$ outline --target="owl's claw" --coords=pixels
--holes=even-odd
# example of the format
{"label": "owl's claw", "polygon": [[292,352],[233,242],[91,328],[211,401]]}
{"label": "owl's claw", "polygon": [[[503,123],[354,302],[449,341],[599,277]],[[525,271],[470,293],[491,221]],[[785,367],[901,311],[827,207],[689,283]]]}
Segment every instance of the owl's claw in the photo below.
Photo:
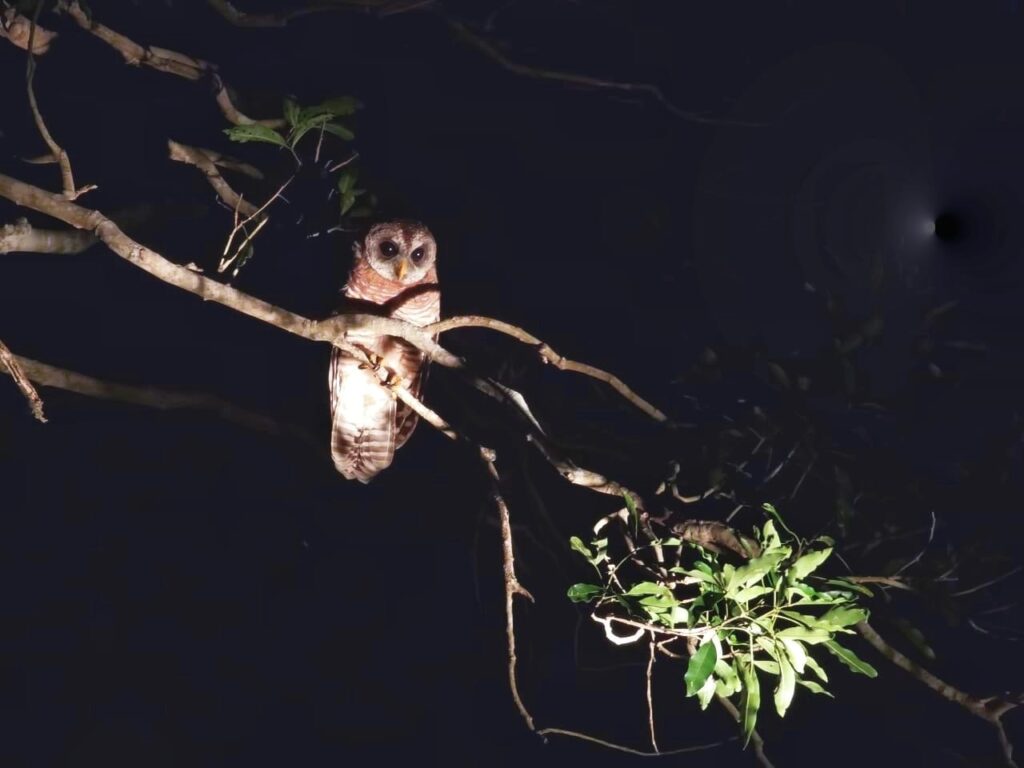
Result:
{"label": "owl's claw", "polygon": [[397,399],[398,395],[397,394],[398,390],[402,388],[404,384],[401,376],[397,375],[394,371],[387,369],[387,378],[382,382],[393,399]]}
{"label": "owl's claw", "polygon": [[367,358],[367,362],[359,364],[359,368],[363,370],[371,370],[375,372],[379,371],[383,362],[383,357],[372,352],[365,351]]}

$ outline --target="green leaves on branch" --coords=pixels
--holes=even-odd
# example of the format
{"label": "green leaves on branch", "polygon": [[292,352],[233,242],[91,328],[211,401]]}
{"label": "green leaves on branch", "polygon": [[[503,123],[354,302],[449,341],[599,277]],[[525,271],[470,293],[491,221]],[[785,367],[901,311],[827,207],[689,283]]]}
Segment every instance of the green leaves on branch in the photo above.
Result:
{"label": "green leaves on branch", "polygon": [[[799,688],[829,696],[827,672],[813,655],[825,650],[852,671],[875,678],[876,670],[836,640],[869,615],[858,601],[872,593],[867,588],[844,579],[816,575],[832,554],[833,542],[825,537],[808,543],[791,532],[775,508],[764,504],[766,519],[755,535],[760,554],[738,565],[724,561],[718,553],[677,538],[651,539],[642,546],[632,543],[641,538],[639,517],[632,499],[625,499],[626,510],[620,519],[627,534],[621,538],[626,551],[611,553],[606,518],[595,529],[595,538],[588,544],[574,535],[569,546],[585,558],[600,576],[600,583],[577,583],[567,591],[571,601],[590,604],[595,615],[607,626],[618,618],[639,630],[625,642],[634,642],[648,636],[664,644],[682,642],[691,653],[683,678],[686,696],[696,697],[702,709],[716,696],[736,698],[744,741],[751,739],[761,706],[762,677],[775,678],[771,694],[775,710],[781,718],[788,712]],[[668,568],[669,554],[675,554],[675,564]]]}
{"label": "green leaves on branch", "polygon": [[267,126],[256,124],[234,126],[223,131],[234,142],[245,143],[253,141],[274,144],[285,148],[289,146],[285,138],[277,131]]}
{"label": "green leaves on branch", "polygon": [[283,134],[268,126],[256,124],[234,126],[224,130],[231,140],[244,143],[252,141],[273,144],[294,151],[300,140],[312,131],[328,133],[347,141],[354,141],[355,135],[349,128],[340,122],[338,118],[353,114],[360,106],[358,102],[350,97],[336,97],[310,107],[302,107],[289,98],[284,101],[283,111],[288,130]]}

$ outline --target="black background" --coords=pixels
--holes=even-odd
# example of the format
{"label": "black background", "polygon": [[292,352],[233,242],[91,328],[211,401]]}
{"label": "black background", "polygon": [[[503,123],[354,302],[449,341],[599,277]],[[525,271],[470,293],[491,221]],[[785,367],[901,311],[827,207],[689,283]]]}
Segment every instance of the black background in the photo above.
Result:
{"label": "black background", "polygon": [[[448,15],[480,24],[494,11],[492,35],[518,61],[618,80],[657,83],[671,102],[704,118],[682,118],[646,95],[574,87],[511,74],[456,39],[440,14],[414,11],[382,19],[356,12],[321,14],[272,30],[235,29],[200,3],[94,3],[95,18],[137,40],[217,62],[245,112],[275,114],[284,93],[305,104],[347,93],[365,104],[354,123],[364,182],[393,210],[426,221],[438,238],[445,314],[481,313],[522,325],[566,354],[619,373],[674,416],[692,416],[678,378],[707,346],[755,344],[779,356],[809,350],[829,338],[819,296],[826,289],[866,314],[872,258],[886,264],[885,335],[862,359],[877,392],[903,404],[898,419],[871,421],[856,412],[834,417],[870,434],[909,473],[952,484],[957,463],[983,458],[990,436],[1008,431],[1021,404],[1021,215],[1024,22],[1017,2],[728,2],[724,3],[522,2],[508,4],[444,3]],[[485,481],[474,457],[424,426],[387,472],[366,488],[340,479],[327,456],[326,350],[162,284],[98,247],[78,256],[7,254],[0,263],[0,337],[18,354],[114,381],[213,393],[313,433],[315,445],[232,426],[207,413],[161,412],[43,390],[49,424],[33,423],[16,389],[0,380],[0,567],[4,596],[0,656],[8,737],[0,740],[3,765],[377,765],[396,758],[429,763],[638,765],[642,760],[566,739],[543,745],[521,724],[506,689],[500,552]],[[214,265],[230,220],[198,172],[165,159],[167,138],[242,155],[266,168],[288,168],[271,148],[231,145],[207,86],[124,65],[117,53],[69,22],[44,13],[40,22],[61,34],[40,63],[35,87],[50,128],[70,153],[79,184],[97,183],[81,204],[110,212],[138,202],[203,205],[200,214],[140,238],[175,262]],[[511,488],[512,515],[522,524],[520,576],[540,601],[520,613],[522,693],[539,721],[646,748],[642,653],[621,668],[601,671],[603,640],[588,623],[579,628],[563,590],[581,575],[559,547],[615,503],[563,485],[538,463],[531,469],[561,542],[542,529],[536,497]],[[879,662],[883,680],[852,680],[836,669],[837,700],[799,696],[784,724],[766,711],[761,724],[776,764],[977,765],[995,753],[992,731]],[[332,225],[320,186],[300,182],[234,285],[315,318],[330,312],[348,266],[350,239],[340,232],[305,238]],[[1018,645],[958,628],[933,637],[943,673],[972,691],[1000,691],[1019,682]],[[57,171],[17,160],[44,152],[25,102],[23,51],[1,46],[3,172],[57,190]],[[951,338],[983,342],[986,354],[937,360],[960,379],[956,387],[920,387],[920,361],[907,354],[925,310],[958,298]],[[682,699],[681,670],[657,677],[661,748],[730,739],[729,722]],[[530,374],[549,407],[643,436],[643,415],[622,412],[593,389],[548,370]],[[960,509],[1007,537],[1019,532],[1019,509],[992,499]],[[453,349],[494,361],[514,351],[482,333],[451,337]],[[672,759],[691,765],[752,765],[752,757],[727,746]],[[468,396],[453,379],[436,376],[427,398],[449,414]],[[944,211],[956,216],[961,236],[943,243],[928,227]],[[715,392],[723,401],[752,394],[741,379]],[[1022,468],[1019,432],[1007,455],[1019,487]],[[3,222],[22,214],[4,202]]]}

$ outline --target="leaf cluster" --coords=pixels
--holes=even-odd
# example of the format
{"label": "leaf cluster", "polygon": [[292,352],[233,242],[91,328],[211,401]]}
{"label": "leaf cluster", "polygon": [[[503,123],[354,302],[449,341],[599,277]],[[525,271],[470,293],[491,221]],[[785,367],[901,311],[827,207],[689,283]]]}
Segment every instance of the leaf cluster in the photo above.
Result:
{"label": "leaf cluster", "polygon": [[[858,603],[872,592],[855,582],[816,573],[832,553],[833,543],[828,537],[805,542],[790,531],[772,505],[765,504],[766,519],[761,527],[753,529],[760,553],[738,566],[708,548],[673,537],[653,540],[642,548],[630,547],[625,556],[614,560],[609,553],[609,537],[595,537],[588,546],[578,536],[570,539],[571,548],[586,558],[600,577],[600,583],[578,583],[569,588],[568,597],[575,602],[589,603],[616,644],[638,640],[647,632],[666,643],[685,641],[690,657],[683,677],[687,696],[695,696],[703,710],[715,696],[737,700],[744,737],[749,742],[761,707],[762,677],[773,683],[774,708],[780,717],[786,715],[798,686],[816,694],[829,695],[827,672],[815,657],[822,649],[853,671],[874,678],[878,672],[837,639],[854,631],[850,628],[867,617],[869,612]],[[654,565],[639,571],[648,578],[629,579],[644,550],[676,550],[676,566]],[[615,623],[641,628],[635,635],[624,639],[610,632]]]}

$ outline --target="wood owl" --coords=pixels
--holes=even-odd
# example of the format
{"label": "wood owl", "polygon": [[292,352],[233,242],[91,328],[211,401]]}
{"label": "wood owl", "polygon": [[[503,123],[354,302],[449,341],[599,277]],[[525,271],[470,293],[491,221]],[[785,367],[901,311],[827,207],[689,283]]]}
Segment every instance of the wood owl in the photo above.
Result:
{"label": "wood owl", "polygon": [[[354,262],[343,290],[346,310],[374,312],[422,326],[438,321],[440,317],[440,296],[437,284],[435,239],[426,227],[416,222],[396,221],[375,224],[354,247]],[[379,376],[361,360],[336,348],[332,351],[329,379],[332,424],[331,447],[334,464],[344,477],[366,483],[391,464],[395,450],[408,440],[418,421],[417,415],[381,384]],[[392,371],[414,395],[419,396],[427,363],[419,349],[400,338],[357,332],[349,335],[350,341],[373,355],[380,365]]]}

